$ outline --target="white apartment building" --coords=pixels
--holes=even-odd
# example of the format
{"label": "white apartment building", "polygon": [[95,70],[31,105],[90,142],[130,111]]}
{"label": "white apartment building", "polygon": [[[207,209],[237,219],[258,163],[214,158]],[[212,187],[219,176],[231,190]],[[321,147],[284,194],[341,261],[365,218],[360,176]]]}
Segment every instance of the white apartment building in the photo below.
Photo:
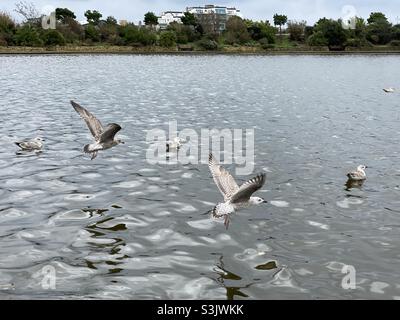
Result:
{"label": "white apartment building", "polygon": [[227,15],[230,16],[237,16],[241,18],[243,18],[243,16],[240,10],[233,7],[234,8],[227,8]]}
{"label": "white apartment building", "polygon": [[237,16],[241,18],[243,17],[239,9],[232,7],[231,8],[222,6],[210,5],[204,5],[206,6],[188,7],[187,6],[186,11],[196,15],[211,14],[218,14],[230,16]]}
{"label": "white apartment building", "polygon": [[220,33],[224,31],[226,27],[226,23],[231,17],[236,16],[242,18],[241,11],[233,7],[229,7],[212,5],[204,5],[206,6],[187,7],[186,10],[188,12],[194,14],[200,24],[203,28],[206,33]]}
{"label": "white apartment building", "polygon": [[162,13],[161,14],[158,18],[158,25],[160,29],[165,29],[169,24],[173,22],[182,23],[180,19],[184,16],[184,12],[176,11],[167,11]]}
{"label": "white apartment building", "polygon": [[[234,7],[229,7],[213,5],[204,5],[206,6],[187,7],[185,11],[193,14],[203,22],[203,24],[209,24],[207,16],[210,15],[214,15],[218,21],[221,20],[217,29],[222,32],[225,28],[225,24],[226,20],[233,16],[237,16],[243,18],[242,14],[239,9],[237,9]],[[178,11],[166,11],[162,12],[158,18],[158,28],[162,29],[166,29],[169,24],[173,22],[182,23],[180,19],[184,16],[184,12]]]}

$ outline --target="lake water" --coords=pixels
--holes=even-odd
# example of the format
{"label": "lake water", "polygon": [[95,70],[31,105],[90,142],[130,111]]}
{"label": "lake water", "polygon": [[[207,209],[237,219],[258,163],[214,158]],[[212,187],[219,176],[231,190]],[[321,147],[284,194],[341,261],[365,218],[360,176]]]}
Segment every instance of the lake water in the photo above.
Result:
{"label": "lake water", "polygon": [[[88,55],[40,56],[0,56],[0,299],[85,298],[118,299],[373,299],[400,298],[400,164],[399,160],[400,108],[400,93],[385,94],[381,88],[393,86],[399,88],[400,58],[393,56],[214,56]],[[178,129],[225,128],[254,129],[255,148],[254,173],[236,178],[242,182],[259,172],[267,173],[267,183],[257,194],[268,200],[268,204],[242,210],[233,217],[228,231],[207,213],[221,198],[206,164],[149,164],[146,160],[146,132],[150,129],[168,129],[169,120],[177,120]],[[89,131],[68,102],[72,99],[86,107],[104,122],[118,122],[123,128],[119,135],[127,143],[101,153],[92,161],[82,153],[83,145],[91,140]],[[17,154],[16,140],[38,136],[46,138],[43,153]],[[360,164],[368,165],[367,180],[361,188],[346,188],[346,172]],[[355,271],[356,289],[343,289],[346,274],[341,271],[347,265],[347,270]],[[55,284],[46,275],[55,273]],[[235,164],[225,166],[234,173]]]}

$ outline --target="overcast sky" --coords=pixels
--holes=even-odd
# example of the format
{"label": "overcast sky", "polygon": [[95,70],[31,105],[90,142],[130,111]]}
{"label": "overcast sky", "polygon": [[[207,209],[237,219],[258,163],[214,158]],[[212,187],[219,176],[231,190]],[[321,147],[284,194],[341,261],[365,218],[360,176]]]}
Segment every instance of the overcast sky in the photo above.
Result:
{"label": "overcast sky", "polygon": [[[143,15],[148,11],[152,11],[158,15],[163,11],[173,10],[182,11],[188,6],[197,6],[207,4],[214,4],[228,6],[233,6],[241,10],[245,18],[249,18],[255,20],[272,20],[273,13],[279,13],[286,14],[289,20],[306,20],[308,24],[312,24],[321,17],[334,18],[336,19],[345,16],[348,12],[353,11],[359,16],[367,18],[372,11],[383,11],[392,23],[400,23],[400,0],[242,0],[230,1],[222,0],[211,1],[156,0],[31,0],[39,11],[46,7],[66,7],[74,11],[79,21],[85,20],[83,13],[89,9],[96,9],[100,11],[104,17],[111,15],[115,17],[119,20],[123,19],[137,23],[138,21],[143,20]],[[0,11],[7,11],[17,17],[13,11],[18,0],[0,0]],[[355,9],[342,10],[350,5]]]}

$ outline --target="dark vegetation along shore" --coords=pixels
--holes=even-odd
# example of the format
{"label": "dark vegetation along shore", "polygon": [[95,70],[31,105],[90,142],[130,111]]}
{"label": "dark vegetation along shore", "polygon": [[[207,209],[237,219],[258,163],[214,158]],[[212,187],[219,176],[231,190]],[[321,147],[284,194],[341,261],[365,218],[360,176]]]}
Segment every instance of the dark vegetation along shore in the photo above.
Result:
{"label": "dark vegetation along shore", "polygon": [[335,20],[322,18],[311,27],[304,21],[291,21],[284,15],[274,14],[273,25],[268,21],[254,21],[233,16],[226,23],[225,32],[206,32],[193,14],[185,13],[181,23],[172,23],[164,30],[157,29],[157,18],[151,11],[144,15],[144,26],[138,26],[128,22],[118,23],[115,18],[110,16],[103,19],[103,15],[96,10],[84,12],[88,23],[80,24],[76,19],[75,13],[66,8],[56,8],[56,29],[42,29],[42,18],[31,3],[19,2],[16,11],[25,19],[20,23],[16,23],[10,13],[0,12],[0,53],[144,53],[219,53],[252,54],[291,54],[368,53],[400,53],[400,24],[392,25],[383,13],[377,12],[371,13],[367,20],[356,16],[351,22],[352,28],[344,28],[341,20]]}

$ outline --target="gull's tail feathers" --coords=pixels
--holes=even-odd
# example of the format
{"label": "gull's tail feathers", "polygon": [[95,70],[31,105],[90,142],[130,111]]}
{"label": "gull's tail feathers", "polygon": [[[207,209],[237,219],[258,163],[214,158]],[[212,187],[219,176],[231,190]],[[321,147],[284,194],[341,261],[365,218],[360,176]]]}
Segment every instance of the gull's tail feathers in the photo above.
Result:
{"label": "gull's tail feathers", "polygon": [[97,149],[95,144],[88,144],[86,145],[85,145],[83,150],[86,154],[87,153],[91,155],[91,160],[95,159],[98,153],[98,149]]}
{"label": "gull's tail feathers", "polygon": [[86,144],[88,145],[85,145],[83,151],[86,153],[91,153],[92,151],[91,145],[90,144]]}
{"label": "gull's tail feathers", "polygon": [[215,218],[224,218],[224,225],[226,229],[228,229],[230,221],[230,218],[229,213],[226,213],[220,212],[224,210],[224,204],[220,204],[222,203],[215,205],[214,207],[211,212],[212,212],[212,216]]}

